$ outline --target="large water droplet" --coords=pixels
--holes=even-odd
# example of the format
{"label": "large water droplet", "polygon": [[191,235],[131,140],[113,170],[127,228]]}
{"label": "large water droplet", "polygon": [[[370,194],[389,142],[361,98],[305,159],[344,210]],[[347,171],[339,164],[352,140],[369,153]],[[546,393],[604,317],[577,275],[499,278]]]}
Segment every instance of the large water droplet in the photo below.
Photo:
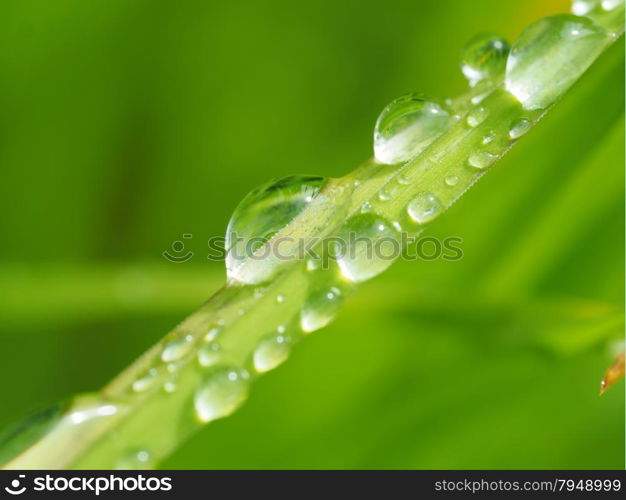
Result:
{"label": "large water droplet", "polygon": [[[408,204],[407,211],[410,217],[419,224],[424,224],[432,220],[439,215],[442,209],[442,206],[438,198],[434,195],[430,193],[420,193]],[[453,179],[453,184],[449,185],[453,185],[456,183]]]}
{"label": "large water droplet", "polygon": [[269,371],[277,367],[288,358],[290,350],[290,342],[288,337],[282,334],[273,335],[260,341],[253,355],[253,362],[256,372],[263,373]]}
{"label": "large water droplet", "polygon": [[[275,266],[256,265],[266,256],[264,245],[271,237],[290,223],[309,205],[319,198],[320,192],[327,181],[323,177],[300,176],[290,176],[264,185],[250,192],[238,206],[232,216],[228,225],[225,244],[227,250],[226,263],[228,279],[254,285],[269,280],[277,270]],[[254,265],[243,265],[255,258]]]}
{"label": "large water droplet", "polygon": [[245,371],[232,367],[225,367],[214,370],[206,376],[196,391],[194,399],[194,406],[198,419],[203,422],[207,422],[228,416],[236,410],[243,402],[246,398],[248,393],[248,376]]}
{"label": "large water droplet", "polygon": [[401,253],[400,234],[391,223],[373,213],[355,215],[349,219],[338,233],[343,248],[338,250],[337,261],[343,276],[353,282],[358,282],[370,279],[387,269]]}
{"label": "large water droplet", "polygon": [[377,120],[374,132],[374,151],[377,161],[386,164],[394,164],[407,161],[421,152],[446,130],[453,120],[452,115],[447,105],[419,94],[408,94],[393,101],[382,111]]}
{"label": "large water droplet", "polygon": [[568,89],[585,71],[606,45],[607,33],[590,19],[566,14],[562,14],[541,19],[527,28],[513,45],[506,65],[506,89],[518,99],[526,109],[541,109],[550,105]]}
{"label": "large water droplet", "polygon": [[463,73],[472,86],[480,81],[488,79],[494,79],[503,74],[506,63],[506,59],[510,48],[508,42],[503,38],[493,34],[484,33],[486,34],[480,34],[471,39],[464,47],[462,53],[461,66]]}
{"label": "large water droplet", "polygon": [[331,322],[337,314],[343,300],[342,292],[338,287],[322,285],[314,288],[310,291],[301,312],[300,321],[300,326],[305,333],[309,333],[322,328]]}

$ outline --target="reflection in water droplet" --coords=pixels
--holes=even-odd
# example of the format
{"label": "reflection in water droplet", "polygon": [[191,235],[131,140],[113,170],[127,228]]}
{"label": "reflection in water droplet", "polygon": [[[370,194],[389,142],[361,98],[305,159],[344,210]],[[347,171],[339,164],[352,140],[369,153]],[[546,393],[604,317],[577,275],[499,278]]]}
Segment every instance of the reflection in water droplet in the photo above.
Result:
{"label": "reflection in water droplet", "polygon": [[525,134],[530,130],[532,124],[529,120],[521,119],[514,122],[511,126],[509,133],[509,137],[514,140],[519,138]]}
{"label": "reflection in water droplet", "polygon": [[441,204],[437,197],[430,193],[420,193],[408,204],[407,209],[408,214],[413,220],[419,224],[424,224],[432,220],[439,215],[442,208]]}
{"label": "reflection in water droplet", "polygon": [[196,391],[194,399],[194,407],[197,418],[202,422],[207,422],[228,416],[236,410],[243,402],[246,398],[248,393],[248,376],[245,371],[234,367],[223,367],[214,370],[206,375]]}
{"label": "reflection in water droplet", "polygon": [[374,151],[377,161],[386,164],[394,164],[407,161],[418,154],[431,144],[439,135],[445,131],[452,122],[451,113],[445,104],[418,94],[409,94],[392,101],[381,113],[377,120],[374,132]]}
{"label": "reflection in water droplet", "polygon": [[288,358],[290,350],[290,344],[289,339],[285,336],[280,334],[263,339],[258,345],[253,355],[253,362],[256,372],[263,373],[269,371],[277,367]]}
{"label": "reflection in water droplet", "polygon": [[509,45],[505,39],[496,35],[486,33],[477,35],[468,42],[463,49],[461,62],[461,66],[463,73],[472,86],[481,81],[487,79],[495,79],[503,73],[506,63],[506,59],[509,49]]}
{"label": "reflection in water droplet", "polygon": [[[321,196],[320,192],[327,181],[323,177],[300,176],[291,176],[268,183],[250,192],[242,201],[235,210],[228,225],[225,245],[228,250],[226,261],[228,279],[249,284],[261,283],[268,280],[278,271],[277,266],[263,266],[260,262],[267,253],[263,246],[274,235],[290,223],[309,205]],[[244,265],[253,255],[256,260],[253,265]],[[284,247],[280,248],[284,252]]]}
{"label": "reflection in water droplet", "polygon": [[339,239],[343,242],[343,246],[338,253],[337,262],[343,276],[354,283],[370,279],[387,269],[401,253],[400,235],[390,222],[374,214],[361,214],[352,217],[347,221],[338,233]]}
{"label": "reflection in water droplet", "polygon": [[607,40],[607,33],[588,18],[562,14],[541,19],[527,28],[513,45],[507,61],[505,84],[508,91],[517,98],[526,109],[542,109],[550,105],[568,89],[586,70],[603,49]]}

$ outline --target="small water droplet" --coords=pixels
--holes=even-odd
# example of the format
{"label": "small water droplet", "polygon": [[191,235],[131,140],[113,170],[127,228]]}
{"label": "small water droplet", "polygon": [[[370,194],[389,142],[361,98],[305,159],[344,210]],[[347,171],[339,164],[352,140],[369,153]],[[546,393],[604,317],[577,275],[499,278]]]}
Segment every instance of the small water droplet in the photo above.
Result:
{"label": "small water droplet", "polygon": [[159,371],[155,368],[151,368],[147,373],[133,382],[132,387],[133,391],[138,392],[142,392],[146,390],[152,386],[155,381]]}
{"label": "small water droplet", "polygon": [[374,132],[374,151],[376,159],[380,162],[386,164],[394,164],[407,161],[421,152],[452,124],[451,113],[446,105],[433,99],[415,93],[403,96],[391,102],[381,113],[377,120]]}
{"label": "small water droplet", "polygon": [[211,328],[207,333],[204,338],[204,342],[209,342],[215,340],[218,336],[220,334],[221,330],[220,328]]}
{"label": "small water droplet", "polygon": [[430,193],[420,193],[408,204],[407,209],[408,214],[413,220],[419,224],[424,224],[434,219],[440,213],[442,206],[440,202],[436,196]]}
{"label": "small water droplet", "polygon": [[115,470],[144,470],[150,468],[151,456],[148,450],[142,449],[140,450],[136,450],[129,453],[122,457],[116,465]]}
{"label": "small water droplet", "polygon": [[481,81],[487,79],[495,79],[503,73],[505,66],[508,53],[510,48],[508,42],[503,38],[493,34],[487,33],[477,35],[473,38],[464,46],[462,54],[461,63],[462,72],[469,81],[472,86]]}
{"label": "small water droplet", "polygon": [[286,329],[285,325],[279,325],[276,330],[277,332],[281,334],[285,333]]}
{"label": "small water droplet", "polygon": [[384,190],[378,194],[378,198],[382,201],[387,201],[391,199],[391,196],[389,192]]}
{"label": "small water droplet", "polygon": [[397,180],[398,184],[403,185],[408,185],[410,182],[409,178],[404,174],[400,174],[397,178]]}
{"label": "small water droplet", "polygon": [[277,303],[283,303],[285,301],[285,297],[282,295],[277,295],[276,300]]}
{"label": "small water droplet", "polygon": [[342,274],[348,280],[356,282],[367,280],[379,274],[388,268],[401,253],[400,235],[390,222],[374,214],[361,214],[352,217],[346,222],[338,234],[343,246],[337,256],[337,261]]}
{"label": "small water droplet", "polygon": [[177,387],[176,383],[175,378],[171,378],[164,383],[163,388],[165,392],[169,393],[173,393],[175,392]]}
{"label": "small water droplet", "polygon": [[340,290],[335,287],[330,287],[322,286],[312,290],[309,294],[301,311],[300,322],[301,329],[306,333],[312,332],[324,327],[332,321],[336,315],[341,305],[343,298]]}
{"label": "small water droplet", "polygon": [[496,136],[496,132],[495,131],[491,131],[485,135],[482,139],[481,141],[483,145],[486,145],[490,143],[494,140]]}
{"label": "small water droplet", "polygon": [[363,203],[361,207],[361,213],[368,213],[372,211],[372,206],[370,202],[368,201],[367,201]]}
{"label": "small water droplet", "polygon": [[319,264],[318,261],[312,259],[308,259],[306,263],[306,267],[307,271],[314,271],[318,269],[319,268]]}
{"label": "small water droplet", "polygon": [[467,116],[466,121],[469,126],[473,128],[478,126],[485,120],[488,115],[488,111],[483,107],[479,106],[474,108],[470,110]]}
{"label": "small water droplet", "polygon": [[490,153],[486,151],[476,151],[471,153],[468,159],[468,164],[472,167],[479,169],[483,169],[489,167],[495,162],[498,157],[497,155]]}
{"label": "small water droplet", "polygon": [[223,367],[217,369],[206,375],[196,391],[194,399],[194,405],[197,418],[202,422],[207,422],[228,416],[236,410],[243,402],[246,398],[248,393],[248,377],[244,370],[233,367]]}
{"label": "small water droplet", "polygon": [[454,175],[450,175],[450,176],[445,177],[445,181],[446,185],[453,187],[453,186],[457,185],[457,184],[459,180],[458,176]]}
{"label": "small water droplet", "polygon": [[218,364],[221,360],[221,347],[218,343],[210,342],[202,345],[198,350],[197,356],[199,364],[204,367],[212,366]]}
{"label": "small water droplet", "polygon": [[170,362],[179,360],[183,358],[191,351],[193,344],[193,335],[186,335],[182,337],[177,337],[167,343],[162,351],[161,358],[163,362]]}
{"label": "small water droplet", "polygon": [[598,11],[609,12],[624,4],[624,0],[573,0],[571,9],[572,13],[578,16],[582,16],[591,15]]}
{"label": "small water droplet", "polygon": [[530,121],[526,119],[521,119],[514,122],[511,126],[509,133],[509,137],[514,140],[519,138],[525,134],[529,131],[532,125]]}
{"label": "small water droplet", "polygon": [[600,54],[606,43],[607,33],[590,19],[566,14],[562,14],[541,19],[526,29],[514,44],[507,61],[505,84],[507,90],[518,99],[525,109],[542,109],[550,105],[559,97],[584,73],[596,56]]}
{"label": "small water droplet", "polygon": [[253,362],[255,370],[259,373],[263,373],[272,370],[284,362],[288,358],[290,350],[290,344],[289,339],[285,336],[280,334],[278,335],[269,337],[260,341],[253,355]]}
{"label": "small water droplet", "polygon": [[[263,246],[274,235],[286,226],[320,196],[320,192],[327,182],[323,177],[291,176],[268,183],[250,192],[242,201],[235,210],[228,225],[225,246],[228,250],[226,261],[228,279],[248,284],[258,284],[269,280],[278,270],[276,265],[263,265],[261,257],[265,256]],[[250,260],[254,256],[254,265],[250,265]]]}

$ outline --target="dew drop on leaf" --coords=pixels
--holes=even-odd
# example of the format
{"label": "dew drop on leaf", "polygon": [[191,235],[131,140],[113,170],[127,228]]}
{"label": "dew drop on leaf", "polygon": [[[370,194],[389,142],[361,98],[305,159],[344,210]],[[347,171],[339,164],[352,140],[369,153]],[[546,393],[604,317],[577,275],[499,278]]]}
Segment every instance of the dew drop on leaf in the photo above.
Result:
{"label": "dew drop on leaf", "polygon": [[246,398],[248,393],[248,374],[243,370],[233,367],[223,367],[217,369],[206,375],[196,391],[194,398],[194,407],[197,418],[202,422],[207,422],[228,416],[236,410],[243,402]]}
{"label": "dew drop on leaf", "polygon": [[505,83],[506,89],[527,109],[543,109],[550,105],[566,91],[585,71],[605,46],[607,39],[607,32],[588,18],[565,14],[542,18],[527,28],[513,45],[507,61]]}
{"label": "dew drop on leaf", "polygon": [[306,208],[318,198],[327,181],[324,177],[302,176],[292,176],[273,181],[251,191],[240,203],[235,210],[229,222],[226,235],[226,265],[228,278],[237,282],[252,284],[261,283],[270,279],[276,270],[276,266],[261,266],[257,260],[254,265],[242,266],[252,257],[257,258],[264,244],[274,235],[290,223]]}
{"label": "dew drop on leaf", "polygon": [[343,247],[337,256],[337,262],[343,276],[353,282],[360,282],[373,278],[391,266],[400,253],[400,235],[392,223],[373,213],[354,215],[346,222],[339,232],[339,238],[343,243]]}
{"label": "dew drop on leaf", "polygon": [[253,358],[254,369],[259,373],[263,373],[272,370],[284,362],[288,358],[290,351],[290,342],[288,337],[281,333],[274,335],[261,340],[254,351]]}
{"label": "dew drop on leaf", "polygon": [[468,80],[472,86],[481,81],[489,79],[494,79],[501,75],[504,71],[507,56],[510,48],[508,42],[503,38],[493,34],[485,33],[476,36],[469,40],[463,49],[461,60],[461,68],[464,75]]}
{"label": "dew drop on leaf", "polygon": [[[441,212],[442,206],[438,198],[434,195],[430,193],[420,193],[410,201],[407,207],[408,214],[413,220],[419,224],[424,224],[434,219]],[[455,183],[454,178],[451,182]]]}
{"label": "dew drop on leaf", "polygon": [[413,93],[401,97],[393,101],[382,111],[377,120],[374,132],[374,153],[377,161],[384,164],[394,164],[408,161],[421,152],[449,127],[453,120],[451,111],[444,103],[426,97],[421,94]]}

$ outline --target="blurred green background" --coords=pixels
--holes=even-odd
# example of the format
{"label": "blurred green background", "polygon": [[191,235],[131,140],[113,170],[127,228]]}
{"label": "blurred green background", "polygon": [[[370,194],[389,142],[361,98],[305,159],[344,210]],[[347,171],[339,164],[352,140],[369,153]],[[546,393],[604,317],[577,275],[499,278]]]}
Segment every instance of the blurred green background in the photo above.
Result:
{"label": "blurred green background", "polygon": [[[223,233],[231,211],[250,189],[271,178],[296,173],[341,176],[371,155],[372,128],[378,112],[394,97],[413,90],[443,97],[459,94],[465,87],[458,62],[461,45],[478,31],[496,31],[514,41],[524,27],[541,16],[569,10],[567,0],[474,0],[265,2],[34,0],[2,3],[0,19],[0,199],[2,203],[0,261],[0,426],[70,395],[99,388],[217,289],[225,277],[222,264],[207,261],[206,239]],[[624,87],[623,44],[621,40],[519,145],[427,232],[433,236],[462,236],[463,261],[400,262],[355,294],[335,323],[299,344],[288,362],[256,383],[249,401],[233,417],[209,425],[162,465],[166,468],[618,468],[624,467],[624,383],[598,397],[599,382],[623,333],[624,271]],[[185,233],[194,235],[184,243],[195,255],[185,264],[170,263],[160,255]]]}

